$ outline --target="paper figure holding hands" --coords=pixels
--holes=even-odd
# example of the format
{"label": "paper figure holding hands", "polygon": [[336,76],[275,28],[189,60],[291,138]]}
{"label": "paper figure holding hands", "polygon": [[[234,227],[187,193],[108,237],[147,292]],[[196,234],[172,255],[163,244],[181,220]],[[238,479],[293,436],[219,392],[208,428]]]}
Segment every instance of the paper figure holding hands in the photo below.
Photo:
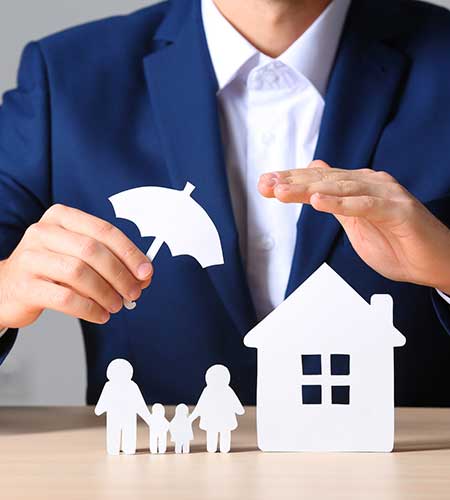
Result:
{"label": "paper figure holding hands", "polygon": [[175,453],[179,454],[182,453],[186,454],[190,452],[190,442],[194,437],[192,429],[192,423],[189,417],[189,410],[188,406],[184,404],[179,404],[176,408],[174,417],[170,423],[170,427],[169,428],[171,436],[171,440],[175,443]]}
{"label": "paper figure holding hands", "polygon": [[243,415],[245,411],[237,396],[233,390],[229,385],[231,379],[229,370],[225,366],[219,365],[214,365],[206,373],[206,386],[202,393],[198,402],[191,416],[192,422],[200,416],[200,429],[206,431],[207,435],[207,451],[214,454],[217,450],[218,439],[220,441],[220,453],[228,453],[231,448],[231,432],[237,428],[238,423],[235,415]]}
{"label": "paper figure holding hands", "polygon": [[126,454],[135,454],[136,450],[137,428],[137,414],[149,425],[150,414],[140,390],[136,383],[132,381],[133,368],[127,360],[117,359],[110,363],[107,370],[108,381],[105,385],[95,409],[95,414],[99,416],[106,412],[107,450],[109,455],[118,455],[121,450]]}
{"label": "paper figure holding hands", "polygon": [[150,452],[154,454],[158,453],[162,454],[166,453],[167,445],[167,433],[169,429],[169,421],[165,417],[165,409],[163,405],[159,404],[155,404],[152,408],[152,412],[149,423],[150,427]]}

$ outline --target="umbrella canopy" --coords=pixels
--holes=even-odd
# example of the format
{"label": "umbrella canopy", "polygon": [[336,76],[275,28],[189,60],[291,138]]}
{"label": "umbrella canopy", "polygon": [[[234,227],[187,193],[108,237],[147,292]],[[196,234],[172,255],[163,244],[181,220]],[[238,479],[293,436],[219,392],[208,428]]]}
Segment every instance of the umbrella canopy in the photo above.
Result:
{"label": "umbrella canopy", "polygon": [[173,257],[184,255],[189,255],[196,259],[203,268],[224,264],[222,246],[218,232],[207,212],[190,196],[196,187],[187,182],[185,189],[181,191],[167,188],[150,186],[136,188],[114,195],[110,199],[115,211],[116,217],[127,219],[135,223],[143,237],[155,236],[155,240],[148,254],[152,262],[164,241],[168,246]]}

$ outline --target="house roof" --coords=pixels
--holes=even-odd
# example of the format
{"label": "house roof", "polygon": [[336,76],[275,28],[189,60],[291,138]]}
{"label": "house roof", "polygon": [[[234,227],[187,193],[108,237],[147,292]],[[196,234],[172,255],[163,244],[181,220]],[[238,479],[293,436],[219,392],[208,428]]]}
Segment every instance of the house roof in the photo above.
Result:
{"label": "house roof", "polygon": [[308,341],[315,344],[320,343],[327,345],[331,343],[361,343],[363,338],[368,347],[371,342],[383,342],[392,346],[403,346],[407,340],[393,325],[393,301],[389,295],[374,295],[369,305],[341,276],[325,263],[313,274],[279,306],[245,336],[244,344],[249,347],[260,347],[279,343],[291,345],[298,341],[304,346]]}

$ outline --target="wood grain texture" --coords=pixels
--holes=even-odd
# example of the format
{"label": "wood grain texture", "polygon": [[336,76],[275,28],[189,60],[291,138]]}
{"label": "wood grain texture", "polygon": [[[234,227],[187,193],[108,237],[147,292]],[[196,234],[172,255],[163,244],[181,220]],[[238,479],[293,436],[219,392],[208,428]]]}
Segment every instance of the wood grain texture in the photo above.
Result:
{"label": "wood grain texture", "polygon": [[391,454],[265,454],[256,450],[255,413],[253,408],[248,409],[233,437],[234,452],[227,455],[211,455],[204,452],[204,433],[195,427],[196,441],[191,455],[148,455],[148,433],[144,426],[139,427],[139,453],[134,456],[108,457],[105,452],[104,418],[95,418],[92,408],[0,408],[0,498],[9,500],[96,499],[183,499],[187,500],[218,499],[260,500],[271,499],[394,499],[450,499],[450,409],[397,409],[396,451]]}

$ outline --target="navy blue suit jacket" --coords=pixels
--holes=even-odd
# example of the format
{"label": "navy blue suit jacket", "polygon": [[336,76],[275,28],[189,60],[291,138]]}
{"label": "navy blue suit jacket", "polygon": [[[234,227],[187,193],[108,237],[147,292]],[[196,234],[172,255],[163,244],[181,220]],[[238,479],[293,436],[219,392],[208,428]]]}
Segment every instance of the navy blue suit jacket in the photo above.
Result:
{"label": "navy blue suit jacket", "polygon": [[[217,84],[209,56],[202,25],[199,0],[173,0],[127,16],[108,19],[71,29],[27,46],[22,58],[17,89],[6,94],[0,112],[0,258],[8,257],[29,225],[38,220],[50,205],[60,203],[77,208],[115,223],[146,252],[152,240],[142,239],[133,223],[116,219],[108,198],[117,192],[148,184],[182,189],[188,180],[198,187],[193,196],[204,206],[220,230],[226,265],[203,270],[191,257],[172,258],[165,246],[155,261],[156,275],[134,312],[121,311],[105,327],[83,323],[88,369],[87,402],[95,402],[104,383],[106,366],[115,357],[129,358],[135,368],[135,377],[148,402],[194,402],[203,387],[205,370],[214,363],[225,363],[231,368],[235,390],[246,404],[255,401],[255,352],[242,346],[242,338],[256,323],[255,314],[243,270],[226,177],[216,101]],[[443,221],[450,225],[450,13],[423,3],[395,0],[353,0],[326,96],[326,105],[316,156],[334,166],[352,169],[367,167],[389,171]],[[305,207],[298,223],[298,237],[287,294],[295,290],[322,262],[326,261],[367,300],[375,293],[391,293],[395,300],[395,324],[407,337],[407,345],[396,353],[396,400],[401,405],[447,405],[450,401],[450,337],[450,307],[430,289],[386,280],[361,262],[334,217]],[[17,334],[11,331],[0,340],[1,360],[8,354]]]}

